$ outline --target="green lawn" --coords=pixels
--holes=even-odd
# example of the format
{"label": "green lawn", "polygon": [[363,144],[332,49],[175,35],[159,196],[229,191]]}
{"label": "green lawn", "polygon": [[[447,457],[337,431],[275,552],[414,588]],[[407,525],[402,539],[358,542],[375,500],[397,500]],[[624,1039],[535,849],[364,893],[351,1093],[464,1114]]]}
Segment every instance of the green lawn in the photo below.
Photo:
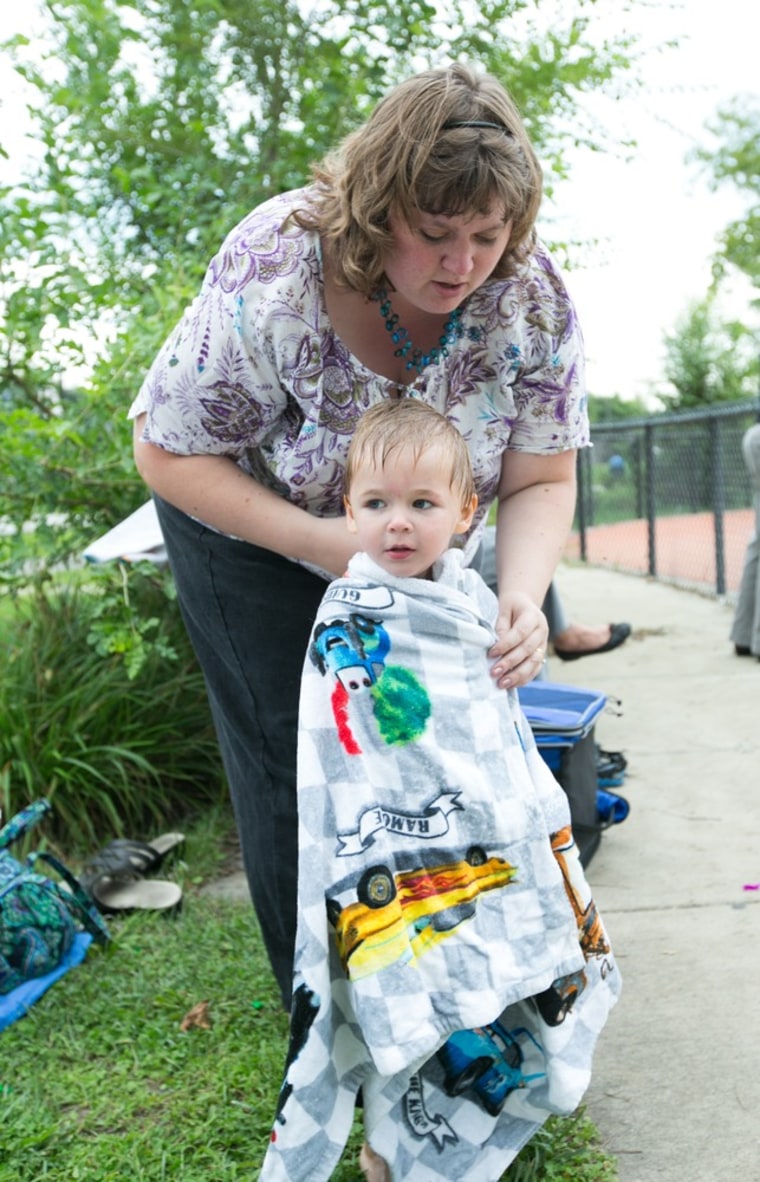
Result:
{"label": "green lawn", "polygon": [[[189,874],[188,865],[212,865],[208,830],[198,842],[188,839],[186,861],[173,869],[186,888],[183,909],[176,918],[144,913],[108,921],[115,941],[106,952],[92,946],[83,965],[67,973],[23,1018],[0,1034],[0,1182],[165,1182],[250,1182],[257,1177],[271,1127],[286,1052],[287,1017],[281,1012],[250,905],[200,894],[197,886],[206,873]],[[617,1176],[613,1165],[598,1148],[594,1127],[583,1116],[550,1122],[504,1176],[512,1182],[551,1180],[570,1182],[612,1182]],[[352,1182],[360,1177],[356,1162],[362,1138],[358,1120],[334,1182]],[[184,1017],[199,1003],[206,1003],[210,1025],[181,1030]]]}

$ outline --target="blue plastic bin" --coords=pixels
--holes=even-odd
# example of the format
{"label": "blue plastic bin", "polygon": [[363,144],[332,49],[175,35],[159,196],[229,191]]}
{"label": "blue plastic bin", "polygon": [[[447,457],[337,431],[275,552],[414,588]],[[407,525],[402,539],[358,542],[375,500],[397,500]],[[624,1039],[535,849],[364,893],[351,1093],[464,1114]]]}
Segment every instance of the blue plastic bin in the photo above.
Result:
{"label": "blue plastic bin", "polygon": [[600,820],[597,804],[598,783],[596,765],[594,726],[607,701],[606,695],[579,687],[539,680],[517,689],[520,703],[532,730],[540,754],[555,776],[568,797],[574,834],[584,866],[588,864],[600,842],[602,830],[607,826]]}
{"label": "blue plastic bin", "polygon": [[543,755],[545,748],[566,748],[572,746],[589,733],[607,702],[606,695],[599,692],[547,681],[534,681],[518,689],[519,700]]}

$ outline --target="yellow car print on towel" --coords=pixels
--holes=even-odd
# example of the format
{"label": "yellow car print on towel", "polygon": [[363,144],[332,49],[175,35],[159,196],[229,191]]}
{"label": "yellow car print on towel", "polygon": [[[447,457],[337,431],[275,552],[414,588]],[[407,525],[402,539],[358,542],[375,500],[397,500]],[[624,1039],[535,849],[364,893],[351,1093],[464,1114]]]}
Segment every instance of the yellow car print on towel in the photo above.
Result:
{"label": "yellow car print on towel", "polygon": [[356,886],[357,901],[343,908],[334,898],[327,901],[328,918],[334,927],[341,961],[350,979],[355,980],[372,974],[394,963],[409,961],[452,934],[460,924],[474,915],[477,897],[484,892],[504,887],[516,879],[518,869],[503,859],[489,856],[480,846],[472,846],[461,861],[430,867],[420,867],[394,873],[384,865],[371,867],[363,873]]}

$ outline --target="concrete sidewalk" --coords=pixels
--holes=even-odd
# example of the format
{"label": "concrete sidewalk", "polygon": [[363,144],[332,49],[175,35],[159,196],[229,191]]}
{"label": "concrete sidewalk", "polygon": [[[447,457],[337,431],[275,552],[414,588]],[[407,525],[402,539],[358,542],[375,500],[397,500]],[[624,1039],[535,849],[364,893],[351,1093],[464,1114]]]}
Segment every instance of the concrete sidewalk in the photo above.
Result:
{"label": "concrete sidewalk", "polygon": [[637,577],[581,566],[562,566],[557,583],[569,618],[587,623],[630,620],[635,634],[620,650],[570,663],[550,659],[549,679],[605,692],[621,701],[620,717],[605,712],[596,726],[597,741],[607,750],[623,750],[630,764],[622,792],[632,804],[628,820],[607,833],[587,872],[615,949],[624,980],[623,996],[600,1040],[587,1107],[609,1152],[617,1157],[620,1182],[760,1182],[760,892],[744,889],[760,882],[760,662],[735,656],[728,638],[733,609],[712,599]]}

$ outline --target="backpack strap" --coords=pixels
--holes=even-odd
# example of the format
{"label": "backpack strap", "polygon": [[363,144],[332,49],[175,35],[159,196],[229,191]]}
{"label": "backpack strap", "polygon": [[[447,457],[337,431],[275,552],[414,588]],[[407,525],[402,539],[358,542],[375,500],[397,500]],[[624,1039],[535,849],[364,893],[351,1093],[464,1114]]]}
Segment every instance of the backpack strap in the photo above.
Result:
{"label": "backpack strap", "polygon": [[46,862],[59,874],[69,889],[61,887],[59,893],[68,908],[80,921],[96,942],[106,946],[112,938],[104,922],[98,913],[94,903],[73,873],[54,855],[46,851],[39,851],[29,855],[28,862],[30,868],[39,860]]}
{"label": "backpack strap", "polygon": [[0,831],[0,851],[7,848],[14,842],[22,837],[52,809],[50,803],[46,798],[41,798],[16,814]]}

